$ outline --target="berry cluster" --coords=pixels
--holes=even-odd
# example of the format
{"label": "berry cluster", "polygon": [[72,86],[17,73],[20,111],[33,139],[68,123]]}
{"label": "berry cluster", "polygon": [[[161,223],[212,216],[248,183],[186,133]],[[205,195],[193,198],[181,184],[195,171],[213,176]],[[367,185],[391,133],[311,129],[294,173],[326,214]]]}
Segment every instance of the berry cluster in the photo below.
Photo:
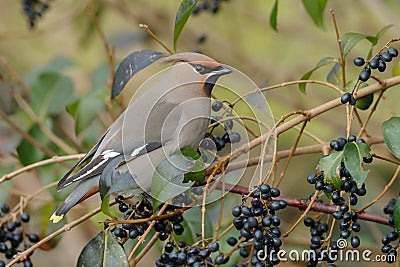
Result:
{"label": "berry cluster", "polygon": [[[239,232],[238,237],[230,236],[226,239],[227,245],[234,246],[239,250],[239,255],[243,258],[249,258],[250,254],[249,244],[253,246],[252,257],[247,261],[256,266],[264,266],[263,259],[266,258],[265,252],[271,253],[272,257],[266,260],[270,266],[280,263],[277,254],[282,243],[280,239],[281,233],[279,228],[280,222],[280,218],[276,215],[276,211],[287,206],[286,202],[282,200],[272,200],[272,197],[277,197],[281,194],[278,188],[271,188],[268,184],[264,184],[255,189],[252,195],[251,205],[248,206],[243,203],[242,205],[233,207],[232,214],[234,217],[233,223],[235,227]],[[221,265],[227,263],[230,258],[230,254],[225,253],[220,250],[220,245],[218,241],[210,242],[207,246],[203,247],[196,245],[189,246],[183,241],[177,242],[170,240],[164,244],[163,252],[158,260],[156,260],[156,266],[206,266]],[[244,264],[237,264],[236,267],[242,267],[247,266]],[[242,239],[242,243],[238,246],[238,239]]]}
{"label": "berry cluster", "polygon": [[[153,206],[151,200],[145,196],[139,201],[137,201],[132,204],[125,203],[123,195],[119,195],[115,197],[118,204],[119,202],[119,211],[124,213],[124,220],[132,220],[150,218],[153,213]],[[157,221],[154,226],[154,230],[160,233],[159,238],[162,241],[166,240],[173,231],[176,235],[180,235],[184,232],[184,228],[181,223],[184,217],[180,214],[176,214],[164,220]],[[117,226],[112,230],[115,236],[123,243],[129,238],[134,239],[144,234],[144,233],[150,225],[152,221],[148,221],[143,223],[123,223]],[[176,208],[175,206],[168,206],[163,214],[173,213]],[[109,228],[109,223],[105,222],[104,228]],[[158,213],[161,207],[161,206],[156,209],[156,213]]]}
{"label": "berry cluster", "polygon": [[[343,137],[340,137],[334,140],[331,140],[330,143],[330,148],[331,148],[336,151],[341,151],[343,150],[346,143],[354,142],[361,143],[365,143],[365,140],[361,138],[357,139],[358,138],[354,135],[350,135],[347,139]],[[363,157],[363,162],[366,163],[371,163],[373,159],[372,157]]]}
{"label": "berry cluster", "polygon": [[220,247],[218,242],[213,242],[209,243],[207,247],[203,248],[199,248],[195,246],[188,246],[185,241],[180,241],[176,243],[172,241],[169,241],[164,244],[164,253],[161,254],[160,258],[156,260],[156,266],[162,267],[163,266],[212,266],[213,261],[211,257],[212,253],[218,252],[219,254],[215,257],[214,262],[215,265],[220,265],[225,263],[229,260],[229,256],[225,257],[223,253],[219,249]]}
{"label": "berry cluster", "polygon": [[[222,150],[228,142],[229,143],[236,143],[240,142],[241,138],[240,134],[236,132],[232,132],[232,129],[234,125],[234,121],[231,119],[229,119],[224,121],[223,125],[222,125],[225,131],[225,132],[221,137],[217,135],[212,135],[212,137],[215,143],[217,150],[218,151]],[[216,112],[220,111],[222,108],[224,104],[221,100],[216,100],[212,105],[212,110]],[[212,124],[217,123],[222,118],[219,116],[217,117],[211,117],[210,122]],[[229,106],[230,110],[233,107]],[[211,130],[211,132],[213,131],[215,127]]]}
{"label": "berry cluster", "polygon": [[[244,238],[244,243],[252,243],[253,251],[252,256],[250,253],[245,247],[241,247],[239,251],[240,256],[244,258],[251,256],[250,263],[255,266],[264,266],[263,260],[268,265],[277,265],[280,261],[277,254],[282,243],[281,238],[281,232],[279,226],[281,222],[280,218],[276,214],[277,211],[286,207],[287,203],[283,200],[271,200],[281,194],[278,188],[272,188],[267,184],[263,184],[253,192],[250,207],[244,204],[240,206],[235,206],[232,210],[232,215],[235,217],[233,223],[236,229],[240,231],[239,238]],[[235,237],[230,237],[226,240],[231,244],[237,243]]]}
{"label": "berry cluster", "polygon": [[46,2],[39,0],[23,0],[22,3],[22,9],[24,13],[27,17],[30,25],[30,27],[34,27],[38,18],[42,17],[43,13],[49,8],[49,4]]}
{"label": "berry cluster", "polygon": [[[382,237],[382,241],[383,247],[382,245],[381,250],[382,252],[387,254],[386,259],[387,263],[393,263],[396,259],[397,255],[397,251],[399,244],[398,244],[394,246],[390,243],[399,239],[399,237],[398,232],[395,230],[390,232]],[[393,225],[394,225],[394,221],[393,216],[394,208],[396,201],[394,198],[389,200],[388,204],[384,207],[384,213],[389,215],[389,223]]]}
{"label": "berry cluster", "polygon": [[371,73],[371,69],[378,69],[379,72],[384,72],[386,69],[386,63],[391,62],[393,58],[398,56],[398,51],[396,48],[392,47],[388,47],[386,51],[375,56],[366,64],[366,63],[364,59],[365,58],[359,57],[354,58],[354,64],[357,66],[364,66],[363,70],[359,73],[359,78],[362,82],[366,82],[370,77]]}
{"label": "berry cluster", "polygon": [[[208,11],[213,14],[216,14],[220,9],[221,4],[222,0],[201,0],[203,1],[199,1],[199,2],[194,8],[192,12],[193,15],[198,15],[202,12],[204,11]],[[225,1],[227,0],[223,0]]]}
{"label": "berry cluster", "polygon": [[[339,188],[335,188],[333,184],[324,179],[324,172],[322,171],[318,174],[310,174],[307,178],[308,183],[313,184],[316,190],[322,191],[328,195],[333,203],[337,208],[335,212],[331,215],[337,220],[340,221],[340,238],[345,239],[350,237],[350,243],[353,248],[356,248],[360,246],[360,238],[356,235],[361,229],[358,219],[357,213],[353,211],[352,206],[355,206],[358,202],[358,197],[366,195],[365,183],[358,187],[357,182],[353,179],[350,173],[346,168],[342,161],[339,170],[341,184]],[[308,217],[304,219],[305,226],[310,227],[311,239],[311,243],[310,248],[316,251],[316,255],[321,254],[328,263],[332,263],[332,260],[327,258],[323,253],[327,248],[326,246],[322,247],[324,240],[324,235],[326,235],[328,228],[326,224],[315,221],[311,218]],[[355,135],[351,135],[347,138],[340,137],[330,142],[330,147],[336,151],[342,151],[347,142],[354,142],[365,143],[364,139],[357,139]],[[319,262],[310,258],[307,266],[315,266]],[[372,162],[372,157],[368,157],[363,159],[366,164]],[[329,248],[334,250],[334,243],[331,243]]]}
{"label": "berry cluster", "polygon": [[[29,222],[30,218],[28,213],[24,212],[22,214],[13,220],[10,220],[1,225],[0,226],[0,253],[4,255],[6,259],[12,259],[17,253],[30,248],[33,243],[37,243],[39,240],[39,236],[34,233],[25,234],[23,225]],[[6,214],[10,213],[9,205],[3,204],[0,209],[1,211],[0,215],[0,219]],[[23,265],[26,267],[34,266],[33,265],[30,258],[28,257],[23,261]],[[3,267],[7,264],[2,260],[0,260],[0,267]]]}
{"label": "berry cluster", "polygon": [[337,251],[338,249],[337,244],[334,240],[329,244],[330,253],[326,253],[328,249],[328,245],[324,245],[325,241],[329,228],[328,224],[323,223],[319,220],[315,221],[312,217],[304,217],[304,225],[310,229],[311,238],[310,241],[310,249],[315,252],[310,254],[307,262],[307,266],[315,266],[318,264],[318,260],[325,261],[331,265],[328,266],[333,266],[334,260],[337,255]]}
{"label": "berry cluster", "polygon": [[[398,50],[393,47],[387,47],[386,51],[382,52],[375,56],[371,60],[367,61],[361,57],[355,57],[353,63],[358,67],[364,66],[362,70],[359,75],[358,79],[363,82],[366,82],[371,76],[371,69],[378,69],[379,72],[384,72],[386,69],[386,63],[392,62],[392,59],[398,56]],[[357,102],[352,93],[344,93],[341,98],[341,103],[344,104],[348,103],[353,106],[354,106]]]}

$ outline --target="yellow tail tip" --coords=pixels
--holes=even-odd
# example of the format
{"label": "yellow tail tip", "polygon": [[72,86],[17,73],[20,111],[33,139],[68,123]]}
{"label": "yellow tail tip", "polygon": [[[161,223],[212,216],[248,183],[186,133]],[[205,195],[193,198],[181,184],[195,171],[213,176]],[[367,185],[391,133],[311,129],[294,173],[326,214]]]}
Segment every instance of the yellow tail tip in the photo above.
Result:
{"label": "yellow tail tip", "polygon": [[56,215],[54,212],[50,218],[50,221],[54,222],[52,223],[57,223],[63,219],[64,215]]}

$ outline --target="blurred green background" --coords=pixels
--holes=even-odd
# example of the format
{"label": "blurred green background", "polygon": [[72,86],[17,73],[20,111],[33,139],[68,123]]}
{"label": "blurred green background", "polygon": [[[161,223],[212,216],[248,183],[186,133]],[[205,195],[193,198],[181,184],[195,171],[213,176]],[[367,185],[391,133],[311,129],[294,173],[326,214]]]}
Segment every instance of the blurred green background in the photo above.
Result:
{"label": "blurred green background", "polygon": [[[277,84],[298,79],[317,64],[320,59],[328,56],[339,57],[338,46],[329,10],[334,9],[340,34],[355,32],[374,35],[386,25],[393,24],[378,44],[375,51],[391,39],[400,37],[400,2],[395,0],[379,1],[374,0],[328,1],[324,16],[324,29],[317,28],[299,1],[283,0],[279,2],[278,19],[278,33],[269,26],[269,17],[274,1],[253,0],[249,1],[231,0],[223,1],[217,14],[206,12],[190,17],[178,43],[178,51],[199,51],[240,70],[261,86]],[[50,8],[38,22],[35,28],[30,30],[19,1],[3,0],[0,4],[0,56],[29,84],[36,71],[61,56],[67,66],[61,72],[72,79],[74,91],[70,102],[93,91],[101,108],[107,103],[108,59],[90,14],[97,13],[99,25],[109,45],[115,49],[115,63],[134,51],[144,49],[164,50],[146,32],[138,27],[139,22],[148,24],[153,32],[172,49],[174,20],[180,1],[144,0],[123,1],[119,0],[86,1],[66,0],[50,1]],[[267,98],[276,119],[293,110],[306,110],[340,95],[327,87],[312,84],[307,86],[307,95],[300,93],[296,85],[273,90],[267,93]],[[53,250],[46,252],[37,251],[33,256],[34,266],[74,266],[81,248],[100,230],[88,222],[65,234],[59,245]],[[294,197],[305,198],[315,189],[306,183],[306,176],[314,171],[321,154],[294,157],[281,187],[282,194]],[[0,201],[6,201],[10,191],[12,196],[10,203],[18,203],[17,194],[30,194],[45,184],[60,178],[67,167],[62,167],[48,171],[43,168],[15,178],[12,183],[2,183]],[[74,123],[66,112],[59,113],[53,122],[64,124],[66,131],[58,134],[62,137],[66,135],[80,143],[82,152],[91,145],[112,120],[105,111],[99,111],[99,116],[83,123],[84,129],[76,136],[73,130]],[[305,129],[325,141],[346,135],[346,114],[343,106],[312,120]],[[395,166],[374,160],[367,182],[368,195],[360,199],[358,207],[362,207],[380,193],[392,175]],[[387,91],[368,128],[369,135],[381,135],[381,123],[400,112],[398,87]],[[380,248],[380,237],[391,228],[363,223],[361,232],[362,248],[369,248],[378,253]],[[351,63],[355,56],[367,56],[370,45],[364,39],[348,55],[346,74],[348,80],[356,79],[360,70]],[[305,246],[309,239],[308,231],[302,225],[283,241],[286,248]],[[279,150],[291,148],[298,131],[292,130],[279,137]],[[1,175],[19,167],[16,159],[8,155],[1,156]],[[387,200],[398,195],[399,182],[396,182],[387,195],[369,211],[380,213]],[[288,207],[282,214],[284,222],[283,229],[287,230],[301,212]],[[146,71],[135,78],[124,93],[125,105],[134,90],[146,77]],[[30,205],[31,213],[35,213],[35,208],[52,199],[49,194],[43,194]],[[138,266],[152,266],[157,253],[152,250]],[[74,218],[85,212],[87,206],[97,205],[93,199],[70,214]],[[329,67],[315,73],[311,79],[326,80]],[[389,157],[382,144],[373,147],[372,152]],[[303,136],[299,146],[315,144],[310,138]],[[392,76],[391,69],[396,62],[389,64],[387,72],[378,77],[383,78]],[[2,135],[1,144],[11,142],[7,135]],[[355,122],[352,133],[357,134],[359,127]],[[360,111],[361,117],[366,118],[369,111]],[[201,45],[198,40],[203,35],[207,38]],[[96,106],[85,111],[97,113]],[[278,163],[281,170],[285,160]],[[119,111],[118,105],[114,111],[116,115]]]}

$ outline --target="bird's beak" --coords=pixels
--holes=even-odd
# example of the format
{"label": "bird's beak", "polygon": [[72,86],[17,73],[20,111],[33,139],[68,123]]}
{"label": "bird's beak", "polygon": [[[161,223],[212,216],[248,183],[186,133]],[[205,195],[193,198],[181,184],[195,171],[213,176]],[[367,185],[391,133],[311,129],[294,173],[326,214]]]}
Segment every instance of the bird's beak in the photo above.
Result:
{"label": "bird's beak", "polygon": [[213,88],[218,78],[224,75],[228,74],[232,72],[232,70],[224,66],[220,66],[220,67],[213,70],[208,77],[205,82],[204,86],[204,90],[210,95]]}
{"label": "bird's beak", "polygon": [[214,77],[214,75],[219,77],[220,76],[221,76],[232,73],[232,70],[224,66],[220,66],[220,67],[212,72]]}

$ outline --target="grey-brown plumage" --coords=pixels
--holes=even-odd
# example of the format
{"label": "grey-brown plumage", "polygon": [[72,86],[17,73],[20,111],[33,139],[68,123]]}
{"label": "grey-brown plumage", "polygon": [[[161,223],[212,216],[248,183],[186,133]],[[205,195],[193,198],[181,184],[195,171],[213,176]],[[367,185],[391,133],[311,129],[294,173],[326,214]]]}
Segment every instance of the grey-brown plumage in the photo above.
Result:
{"label": "grey-brown plumage", "polygon": [[[214,84],[220,76],[230,73],[229,69],[209,57],[195,53],[181,53],[164,58],[162,63],[173,63],[173,66],[163,71],[143,94],[132,102],[127,108],[109,128],[99,141],[59,182],[57,190],[60,190],[73,183],[78,182],[77,186],[55,212],[50,219],[54,222],[61,220],[66,213],[90,193],[97,190],[100,176],[106,166],[114,159],[122,155],[123,159],[116,169],[121,173],[130,172],[135,179],[137,187],[137,192],[150,189],[153,173],[159,163],[173,153],[186,146],[191,146],[196,149],[207,130],[210,113],[210,97]],[[76,168],[86,163],[76,174],[72,174]]]}

